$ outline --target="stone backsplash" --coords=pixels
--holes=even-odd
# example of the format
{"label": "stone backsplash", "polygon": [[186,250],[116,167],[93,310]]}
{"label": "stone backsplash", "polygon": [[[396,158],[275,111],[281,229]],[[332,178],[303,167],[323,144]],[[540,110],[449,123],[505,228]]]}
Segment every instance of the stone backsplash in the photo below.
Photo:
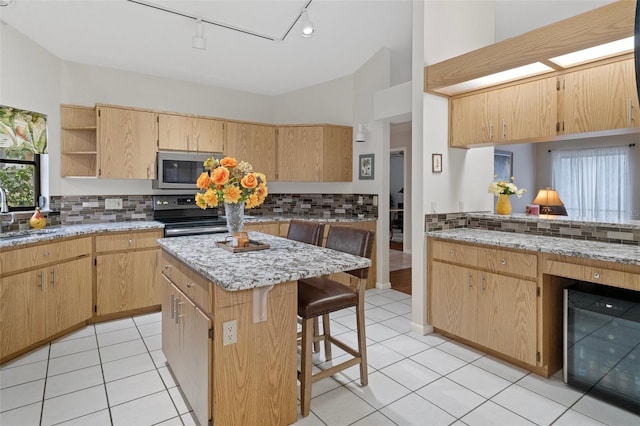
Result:
{"label": "stone backsplash", "polygon": [[[50,200],[50,211],[46,213],[48,226],[112,222],[153,220],[152,195],[109,195],[107,196],[52,196]],[[355,217],[359,214],[363,214],[367,217],[377,217],[378,208],[374,204],[374,195],[368,194],[269,194],[263,205],[255,209],[247,210],[246,214],[257,216],[280,216],[322,218],[330,218]],[[28,228],[30,214],[18,217],[10,230]],[[105,198],[122,198],[122,209],[105,209]],[[220,215],[225,214],[222,206],[219,210]]]}
{"label": "stone backsplash", "polygon": [[547,219],[539,217],[521,215],[503,216],[486,213],[458,213],[425,214],[425,232],[454,229],[464,227],[497,231],[566,238],[578,240],[586,240],[635,245],[640,245],[640,222],[634,221],[628,223],[614,224],[562,219]]}

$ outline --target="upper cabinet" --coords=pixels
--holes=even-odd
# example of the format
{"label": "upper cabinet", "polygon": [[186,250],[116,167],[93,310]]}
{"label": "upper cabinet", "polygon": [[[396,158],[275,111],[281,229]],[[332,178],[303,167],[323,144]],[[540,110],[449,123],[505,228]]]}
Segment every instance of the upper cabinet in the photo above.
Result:
{"label": "upper cabinet", "polygon": [[639,103],[635,84],[635,73],[633,60],[629,59],[571,72],[560,76],[558,96],[559,114],[558,118],[559,126],[559,134],[570,134],[636,127],[640,127]]}
{"label": "upper cabinet", "polygon": [[209,118],[188,116],[173,114],[166,114],[162,113],[158,115],[158,125],[159,129],[158,138],[158,146],[159,150],[171,150],[208,153],[219,152],[223,152],[225,136],[225,122],[222,120]]}
{"label": "upper cabinet", "polygon": [[95,177],[97,173],[96,160],[97,156],[96,125],[96,110],[92,107],[86,107],[66,105],[61,105],[61,152],[62,156],[61,163],[61,176],[88,176]]}
{"label": "upper cabinet", "polygon": [[228,121],[226,124],[226,147],[224,153],[229,156],[249,162],[253,167],[254,171],[263,173],[269,180],[275,180],[276,172],[276,126]]}
{"label": "upper cabinet", "polygon": [[97,105],[98,119],[97,133],[98,149],[98,176],[102,178],[149,179],[155,178],[156,172],[156,163],[158,125],[157,113],[150,111],[139,110],[101,105]]}
{"label": "upper cabinet", "polygon": [[472,145],[505,143],[519,140],[553,136],[556,132],[557,105],[556,100],[556,78],[546,78],[540,80],[480,93],[452,98],[450,104],[450,146],[455,147],[467,147]]}
{"label": "upper cabinet", "polygon": [[353,128],[344,126],[321,125],[317,126],[279,126],[277,138],[277,156],[276,167],[277,171],[276,180],[280,181],[301,182],[343,182],[352,180],[352,152]]}

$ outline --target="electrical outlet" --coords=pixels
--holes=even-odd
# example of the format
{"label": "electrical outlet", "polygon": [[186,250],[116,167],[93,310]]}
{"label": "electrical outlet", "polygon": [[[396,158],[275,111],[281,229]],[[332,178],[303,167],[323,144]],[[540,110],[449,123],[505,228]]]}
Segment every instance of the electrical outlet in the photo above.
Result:
{"label": "electrical outlet", "polygon": [[437,210],[437,207],[436,202],[431,202],[431,212],[435,214]]}
{"label": "electrical outlet", "polygon": [[122,209],[122,199],[120,198],[106,198],[105,201],[105,209]]}
{"label": "electrical outlet", "polygon": [[372,203],[374,207],[378,205],[378,196],[376,195],[374,195],[372,201]]}
{"label": "electrical outlet", "polygon": [[225,346],[237,343],[237,320],[232,320],[223,323],[223,346]]}

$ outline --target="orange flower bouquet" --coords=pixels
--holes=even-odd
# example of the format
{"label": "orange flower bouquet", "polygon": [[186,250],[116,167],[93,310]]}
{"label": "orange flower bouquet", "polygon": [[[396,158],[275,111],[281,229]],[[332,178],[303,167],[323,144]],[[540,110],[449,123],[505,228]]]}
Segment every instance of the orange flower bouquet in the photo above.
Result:
{"label": "orange flower bouquet", "polygon": [[204,163],[205,170],[197,180],[197,187],[204,192],[197,193],[195,199],[197,205],[202,209],[217,207],[221,202],[227,204],[239,204],[244,203],[245,207],[250,209],[261,205],[268,194],[265,174],[254,172],[251,163],[243,161],[238,162],[235,158],[225,157],[220,160],[210,157]]}

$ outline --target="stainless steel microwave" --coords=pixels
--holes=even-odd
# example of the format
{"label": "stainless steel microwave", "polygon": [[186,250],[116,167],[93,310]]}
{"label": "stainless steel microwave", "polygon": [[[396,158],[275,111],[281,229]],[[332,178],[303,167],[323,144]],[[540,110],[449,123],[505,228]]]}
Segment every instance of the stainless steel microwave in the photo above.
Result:
{"label": "stainless steel microwave", "polygon": [[152,187],[155,189],[186,189],[193,190],[197,189],[196,181],[199,176],[204,170],[203,164],[205,160],[212,156],[218,159],[223,158],[223,154],[219,153],[210,154],[204,153],[170,152],[168,151],[160,151],[157,155],[157,179],[153,180]]}

